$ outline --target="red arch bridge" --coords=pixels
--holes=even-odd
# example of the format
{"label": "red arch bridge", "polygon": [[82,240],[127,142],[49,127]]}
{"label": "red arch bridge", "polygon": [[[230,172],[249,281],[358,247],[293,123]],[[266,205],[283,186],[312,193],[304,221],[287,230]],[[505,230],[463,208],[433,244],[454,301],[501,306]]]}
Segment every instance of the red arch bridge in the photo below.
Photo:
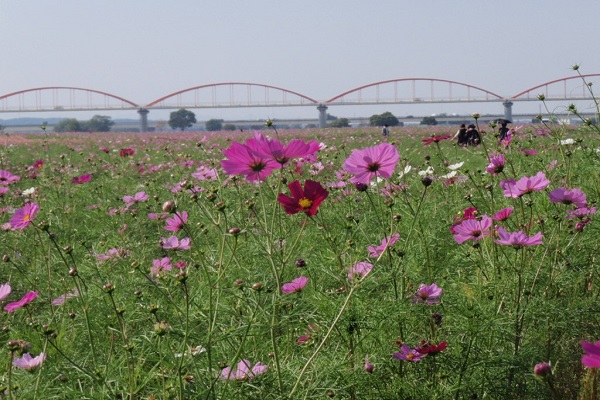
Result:
{"label": "red arch bridge", "polygon": [[326,127],[326,110],[331,106],[379,105],[394,104],[459,103],[491,102],[502,103],[504,110],[504,118],[512,120],[512,105],[518,101],[539,101],[542,94],[546,101],[567,101],[590,100],[597,102],[591,89],[595,81],[600,79],[600,74],[587,74],[567,77],[543,83],[525,90],[512,96],[503,96],[482,88],[464,83],[449,80],[426,78],[406,78],[381,81],[361,86],[339,94],[327,100],[318,100],[294,91],[270,85],[240,82],[217,83],[197,86],[171,93],[146,104],[141,104],[107,92],[84,88],[63,86],[39,87],[0,95],[0,113],[33,112],[88,111],[108,110],[112,111],[135,110],[140,116],[140,131],[147,131],[147,115],[151,110],[188,108],[192,109],[213,108],[276,107],[316,107],[319,113],[319,126]]}

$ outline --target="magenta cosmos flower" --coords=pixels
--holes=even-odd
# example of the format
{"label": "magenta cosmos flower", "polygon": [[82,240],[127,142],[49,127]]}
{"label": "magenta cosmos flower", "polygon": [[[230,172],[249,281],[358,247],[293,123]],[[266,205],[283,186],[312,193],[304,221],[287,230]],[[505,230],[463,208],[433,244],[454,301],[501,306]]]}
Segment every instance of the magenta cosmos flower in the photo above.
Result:
{"label": "magenta cosmos flower", "polygon": [[31,302],[38,296],[39,292],[35,291],[36,292],[30,292],[24,295],[21,300],[7,304],[4,308],[4,310],[10,313],[11,313],[20,308],[30,303]]}
{"label": "magenta cosmos flower", "polygon": [[567,190],[566,188],[562,187],[552,191],[548,194],[551,202],[562,203],[567,205],[574,204],[578,208],[583,208],[587,206],[587,199],[585,193],[578,189]]}
{"label": "magenta cosmos flower", "polygon": [[228,367],[223,368],[219,374],[218,377],[225,380],[236,380],[238,381],[251,380],[267,371],[268,366],[258,362],[253,366],[249,360],[241,360],[237,365],[235,369]]}
{"label": "magenta cosmos flower", "polygon": [[371,263],[366,261],[362,261],[357,263],[353,266],[348,269],[347,276],[348,279],[351,280],[355,277],[362,278],[366,277],[371,271],[373,267]]}
{"label": "magenta cosmos flower", "polygon": [[276,161],[262,154],[258,153],[248,146],[235,142],[223,152],[227,159],[221,160],[221,164],[226,173],[230,175],[244,175],[247,181],[252,182],[265,181],[272,171],[279,166]]}
{"label": "magenta cosmos flower", "polygon": [[127,157],[131,156],[135,154],[135,151],[131,148],[122,148],[124,149],[120,149],[119,155],[121,156],[119,157]]}
{"label": "magenta cosmos flower", "polygon": [[178,212],[174,213],[172,218],[166,218],[166,226],[163,228],[168,231],[176,232],[182,229],[187,222],[188,218],[188,212],[184,211],[180,213]]}
{"label": "magenta cosmos flower", "polygon": [[546,177],[544,173],[540,171],[535,176],[529,177],[524,177],[516,181],[512,179],[502,181],[500,185],[504,191],[505,197],[517,198],[535,191],[540,191],[546,188],[551,182]]}
{"label": "magenta cosmos flower", "polygon": [[387,237],[382,240],[381,245],[377,246],[369,246],[368,249],[370,258],[376,258],[383,254],[387,248],[393,246],[400,237],[399,233],[395,233],[392,235]]}
{"label": "magenta cosmos flower", "polygon": [[492,216],[493,221],[504,221],[508,219],[512,213],[514,209],[513,207],[508,207],[510,208],[505,208],[499,211]]}
{"label": "magenta cosmos flower", "polygon": [[324,199],[328,198],[329,192],[318,182],[306,179],[303,190],[299,181],[294,181],[289,184],[288,187],[292,196],[292,198],[282,193],[279,194],[277,200],[284,208],[287,214],[295,214],[299,212],[305,212],[307,216],[313,216],[317,214],[318,208]]}
{"label": "magenta cosmos flower", "polygon": [[356,184],[368,184],[372,179],[377,177],[388,178],[392,175],[399,159],[399,154],[395,146],[388,143],[381,143],[379,145],[362,149],[355,149],[345,161],[343,165],[344,170],[354,175],[349,181]]}
{"label": "magenta cosmos flower", "polygon": [[11,172],[4,170],[0,170],[0,185],[5,186],[12,184],[20,180],[20,176],[12,174]]}
{"label": "magenta cosmos flower", "polygon": [[503,171],[504,170],[505,162],[505,158],[503,154],[493,153],[492,153],[489,158],[490,164],[486,167],[486,171],[491,174],[493,175],[497,175]]}
{"label": "magenta cosmos flower", "polygon": [[46,354],[42,352],[38,356],[34,357],[27,353],[23,354],[22,358],[14,358],[13,363],[16,367],[27,370],[29,372],[33,372],[39,368],[42,364],[46,357]]}
{"label": "magenta cosmos flower", "polygon": [[407,345],[402,345],[400,353],[395,352],[391,355],[397,359],[412,362],[422,361],[420,360],[428,355],[426,354],[418,353],[417,349],[412,349]]}
{"label": "magenta cosmos flower", "polygon": [[178,250],[188,250],[192,247],[190,247],[191,238],[184,238],[180,240],[176,236],[172,236],[166,239],[161,237],[160,243],[163,249]]}
{"label": "magenta cosmos flower", "polygon": [[542,244],[542,236],[541,231],[531,237],[527,237],[524,232],[521,231],[512,233],[507,231],[502,226],[498,230],[498,235],[499,239],[495,239],[494,242],[498,244],[510,246],[514,247],[515,249],[519,249],[523,247],[528,246],[538,245]]}
{"label": "magenta cosmos flower", "polygon": [[491,236],[492,220],[489,216],[484,215],[479,219],[471,219],[465,220],[453,227],[454,238],[457,243],[461,244],[468,240],[477,241],[487,236]]}
{"label": "magenta cosmos flower", "polygon": [[426,305],[430,305],[439,303],[440,301],[439,297],[440,297],[443,291],[442,289],[438,287],[434,282],[430,285],[421,284],[411,302],[418,303],[425,303]]}
{"label": "magenta cosmos flower", "polygon": [[35,218],[36,215],[39,210],[39,207],[37,203],[26,203],[23,208],[17,209],[12,217],[9,222],[12,230],[21,230],[25,228],[31,224]]}
{"label": "magenta cosmos flower", "polygon": [[589,368],[600,368],[600,341],[597,341],[595,344],[583,341],[581,343],[583,349],[585,353],[582,358],[583,365]]}
{"label": "magenta cosmos flower", "polygon": [[91,175],[89,174],[84,174],[82,175],[77,177],[73,177],[72,179],[72,183],[75,184],[81,184],[89,182],[91,179]]}
{"label": "magenta cosmos flower", "polygon": [[288,294],[302,291],[303,289],[306,285],[308,281],[307,277],[302,276],[295,279],[294,279],[289,283],[283,284],[281,288],[283,294]]}
{"label": "magenta cosmos flower", "polygon": [[0,301],[4,299],[10,295],[11,291],[11,287],[7,282],[6,284],[0,285]]}
{"label": "magenta cosmos flower", "polygon": [[256,153],[264,156],[277,162],[277,168],[281,168],[289,162],[293,158],[302,158],[310,156],[320,149],[318,142],[314,141],[307,143],[296,138],[286,145],[275,139],[268,139],[258,132],[254,132],[254,138],[247,140],[246,145]]}

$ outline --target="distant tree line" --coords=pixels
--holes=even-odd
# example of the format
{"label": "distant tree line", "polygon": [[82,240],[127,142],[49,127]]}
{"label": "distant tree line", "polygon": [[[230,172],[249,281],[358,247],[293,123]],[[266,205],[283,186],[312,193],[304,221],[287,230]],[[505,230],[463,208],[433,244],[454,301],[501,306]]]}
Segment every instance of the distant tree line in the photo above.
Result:
{"label": "distant tree line", "polygon": [[82,121],[72,118],[63,119],[57,123],[54,127],[55,132],[109,132],[114,123],[109,116],[96,115],[87,121]]}

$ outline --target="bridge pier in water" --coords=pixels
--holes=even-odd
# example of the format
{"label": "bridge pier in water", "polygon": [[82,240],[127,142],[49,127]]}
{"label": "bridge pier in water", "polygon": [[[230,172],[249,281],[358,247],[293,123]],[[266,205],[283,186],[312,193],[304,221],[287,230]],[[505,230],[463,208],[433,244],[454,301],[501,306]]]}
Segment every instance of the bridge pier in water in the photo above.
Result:
{"label": "bridge pier in water", "polygon": [[504,109],[504,119],[511,121],[512,121],[512,108],[513,102],[509,100],[505,100],[503,103]]}
{"label": "bridge pier in water", "polygon": [[327,119],[326,110],[329,108],[321,103],[317,108],[319,112],[319,127],[324,129],[327,125]]}
{"label": "bridge pier in water", "polygon": [[148,131],[148,118],[149,110],[148,110],[144,108],[139,108],[137,112],[140,116],[140,132],[144,133]]}

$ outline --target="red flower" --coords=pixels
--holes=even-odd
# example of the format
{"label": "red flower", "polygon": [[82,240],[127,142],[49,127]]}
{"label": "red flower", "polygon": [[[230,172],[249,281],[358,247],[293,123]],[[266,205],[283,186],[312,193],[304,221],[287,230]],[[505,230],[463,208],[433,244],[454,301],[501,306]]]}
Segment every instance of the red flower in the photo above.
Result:
{"label": "red flower", "polygon": [[448,134],[446,135],[441,136],[439,135],[435,135],[429,138],[423,139],[422,140],[423,146],[427,146],[433,143],[439,143],[440,141],[449,139],[453,135]]}
{"label": "red flower", "polygon": [[446,350],[447,346],[447,341],[444,341],[436,345],[429,342],[421,342],[417,348],[415,350],[421,354],[431,354],[431,355],[439,353]]}
{"label": "red flower", "polygon": [[293,197],[290,197],[282,193],[279,194],[278,199],[279,203],[281,203],[287,214],[295,214],[299,212],[304,212],[309,216],[313,216],[317,214],[319,205],[328,196],[329,192],[318,182],[310,180],[306,180],[304,186],[304,191],[298,181],[291,182],[288,186]]}
{"label": "red flower", "polygon": [[131,156],[135,154],[135,152],[133,149],[129,148],[123,148],[122,150],[121,148],[119,155],[122,157],[126,157]]}

